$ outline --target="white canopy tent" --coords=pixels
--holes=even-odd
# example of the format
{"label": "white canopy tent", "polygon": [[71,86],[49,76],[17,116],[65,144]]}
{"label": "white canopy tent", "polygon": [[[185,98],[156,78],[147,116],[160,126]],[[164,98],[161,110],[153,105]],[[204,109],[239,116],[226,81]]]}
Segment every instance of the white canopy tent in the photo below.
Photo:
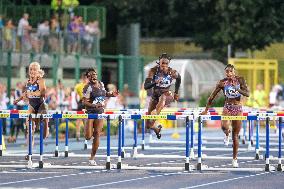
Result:
{"label": "white canopy tent", "polygon": [[[184,59],[172,59],[170,63],[170,67],[176,70],[180,73],[182,79],[181,81],[180,94],[180,98],[184,98],[188,99],[189,98],[198,99],[201,94],[208,91],[212,90],[215,86],[218,80],[224,78],[224,64],[215,60],[206,60]],[[148,72],[150,68],[155,66],[157,62],[152,62],[147,65],[144,68],[145,77],[147,77]]]}

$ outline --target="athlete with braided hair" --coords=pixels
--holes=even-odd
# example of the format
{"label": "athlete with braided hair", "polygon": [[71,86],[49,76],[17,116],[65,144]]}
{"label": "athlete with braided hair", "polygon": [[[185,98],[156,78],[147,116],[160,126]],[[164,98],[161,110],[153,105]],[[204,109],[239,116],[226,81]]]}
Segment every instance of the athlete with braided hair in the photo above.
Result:
{"label": "athlete with braided hair", "polygon": [[[145,90],[151,89],[153,90],[147,113],[149,114],[160,114],[161,110],[175,100],[178,101],[179,97],[178,93],[181,81],[181,76],[176,70],[172,69],[169,65],[171,58],[164,52],[159,58],[157,65],[151,68],[146,79],[145,78],[144,86]],[[162,126],[158,124],[155,120],[147,120],[146,125],[148,129],[153,129],[158,139],[162,138],[160,133]],[[170,87],[174,81],[172,80],[176,80],[175,85],[175,90],[173,94],[170,90]]]}

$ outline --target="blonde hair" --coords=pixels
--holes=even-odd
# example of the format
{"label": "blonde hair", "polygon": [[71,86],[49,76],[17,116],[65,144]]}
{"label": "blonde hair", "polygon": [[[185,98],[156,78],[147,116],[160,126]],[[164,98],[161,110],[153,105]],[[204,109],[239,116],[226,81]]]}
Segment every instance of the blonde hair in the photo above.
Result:
{"label": "blonde hair", "polygon": [[30,62],[29,68],[35,66],[37,68],[38,72],[38,75],[41,79],[43,77],[45,73],[44,72],[40,67],[40,64],[37,62],[32,62],[31,64]]}

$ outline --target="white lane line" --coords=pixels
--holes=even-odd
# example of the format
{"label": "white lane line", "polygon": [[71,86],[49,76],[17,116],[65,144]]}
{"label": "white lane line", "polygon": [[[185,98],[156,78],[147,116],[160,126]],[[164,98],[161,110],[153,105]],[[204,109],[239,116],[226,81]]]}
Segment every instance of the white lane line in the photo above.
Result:
{"label": "white lane line", "polygon": [[[114,182],[105,183],[93,185],[82,186],[80,187],[70,188],[72,189],[76,189],[91,188],[95,187],[106,186],[116,184],[122,183],[135,181],[147,179],[154,178],[158,177],[165,176],[164,174],[159,174],[161,175],[157,175],[144,177],[131,179],[118,181]],[[170,175],[172,174],[168,174],[166,175]],[[175,174],[177,173],[172,173]]]}
{"label": "white lane line", "polygon": [[[45,177],[30,179],[15,181],[12,182],[0,183],[0,186],[8,185],[13,184],[23,183],[37,181],[50,179],[64,177],[73,176],[82,175],[79,173],[77,174],[61,175],[60,175]],[[98,171],[93,171],[96,172]],[[13,173],[15,173],[14,171]],[[26,173],[25,171],[24,173]],[[84,172],[83,174],[85,174]]]}
{"label": "white lane line", "polygon": [[261,173],[252,175],[243,176],[229,179],[223,180],[212,182],[207,183],[198,185],[190,186],[191,187],[179,188],[182,189],[189,189],[202,187],[216,184],[221,183],[232,181],[241,179],[246,178],[257,176],[269,173],[270,172],[263,172],[265,173]]}
{"label": "white lane line", "polygon": [[0,172],[2,174],[55,174],[59,172],[30,172],[24,171],[18,172],[20,171],[16,172],[14,171],[16,170],[11,170],[13,171],[4,171]]}

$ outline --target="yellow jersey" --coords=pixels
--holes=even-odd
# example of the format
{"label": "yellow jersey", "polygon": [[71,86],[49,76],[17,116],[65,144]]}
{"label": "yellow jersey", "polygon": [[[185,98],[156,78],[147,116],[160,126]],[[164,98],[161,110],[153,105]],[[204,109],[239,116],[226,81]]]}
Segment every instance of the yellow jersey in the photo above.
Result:
{"label": "yellow jersey", "polygon": [[82,82],[77,84],[76,84],[75,88],[75,92],[79,95],[80,99],[80,101],[83,97],[83,90],[85,85],[86,84]]}

